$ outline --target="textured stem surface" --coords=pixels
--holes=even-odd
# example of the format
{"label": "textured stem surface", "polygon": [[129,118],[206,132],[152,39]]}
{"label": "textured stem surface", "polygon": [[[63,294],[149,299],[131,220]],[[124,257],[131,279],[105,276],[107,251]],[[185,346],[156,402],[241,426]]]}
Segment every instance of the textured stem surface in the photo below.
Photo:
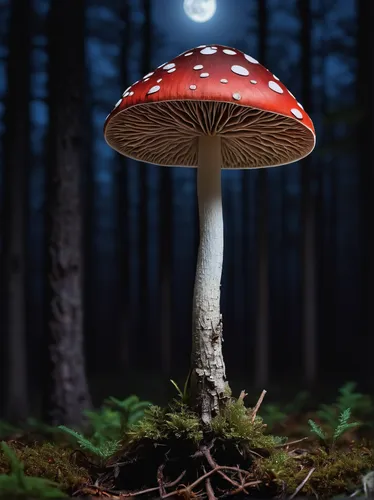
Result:
{"label": "textured stem surface", "polygon": [[222,351],[222,317],[220,311],[220,293],[223,259],[223,241],[224,235],[222,205],[221,180],[221,137],[201,136],[199,140],[199,164],[197,176],[197,187],[200,227],[200,238],[194,291],[193,308],[193,327],[191,393],[193,402],[200,414],[204,424],[209,425],[213,416],[218,413],[220,407],[226,397],[226,383],[225,368]]}

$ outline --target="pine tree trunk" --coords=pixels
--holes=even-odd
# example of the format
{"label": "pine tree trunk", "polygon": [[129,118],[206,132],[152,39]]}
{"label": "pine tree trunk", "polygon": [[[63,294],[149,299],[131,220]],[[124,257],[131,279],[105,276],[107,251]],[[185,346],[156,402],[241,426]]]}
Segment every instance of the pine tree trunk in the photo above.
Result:
{"label": "pine tree trunk", "polygon": [[[257,211],[257,280],[256,335],[255,362],[255,386],[258,388],[264,388],[268,382],[269,378],[269,262],[268,219],[268,173],[265,168],[258,171],[258,181],[257,190],[258,194]],[[267,4],[266,0],[259,0],[258,5],[259,41],[259,61],[266,66],[266,44],[268,33]]]}
{"label": "pine tree trunk", "polygon": [[62,2],[52,2],[49,17],[49,84],[50,128],[48,142],[49,152],[47,170],[46,234],[47,270],[46,344],[48,348],[46,382],[44,397],[44,418],[53,425],[81,426],[84,421],[82,411],[90,407],[91,403],[86,379],[83,334],[82,273],[82,217],[81,196],[82,150],[84,125],[83,118],[85,81],[84,32],[84,0],[66,0]]}
{"label": "pine tree trunk", "polygon": [[[129,239],[130,225],[129,182],[129,166],[127,158],[117,154],[115,179],[117,218],[117,243],[119,272],[118,281],[118,297],[119,301],[118,314],[118,335],[120,336],[119,355],[122,373],[128,371],[131,367],[131,355],[132,337],[133,313],[130,302],[130,296],[131,292],[130,283],[130,237]],[[130,9],[127,1],[120,6],[120,18],[122,25],[122,31],[120,57],[120,80],[123,92],[129,84],[128,64],[132,38],[130,14]]]}
{"label": "pine tree trunk", "polygon": [[[301,161],[302,216],[302,226],[303,230],[302,239],[302,334],[304,342],[304,372],[305,382],[310,386],[315,382],[317,374],[317,295],[316,272],[316,252],[315,201],[312,189],[311,159],[307,157]],[[302,79],[302,103],[309,114],[312,110],[311,87],[311,8],[309,0],[299,0],[298,6],[301,19],[301,34],[300,41],[302,49],[301,71]]]}
{"label": "pine tree trunk", "polygon": [[[149,202],[148,175],[149,166],[142,162],[139,166],[140,191],[139,212],[140,210],[139,221],[139,338],[148,339],[148,333],[149,323],[148,319],[150,306],[149,301],[149,287],[148,234],[149,229],[148,210]],[[144,18],[142,45],[142,60],[141,69],[144,77],[151,69],[152,26],[151,4],[150,0],[143,0],[142,3]]]}
{"label": "pine tree trunk", "polygon": [[29,111],[30,85],[30,44],[31,0],[12,0],[11,10],[7,75],[8,87],[5,103],[6,110],[4,119],[6,127],[4,137],[4,160],[3,223],[2,279],[3,283],[1,298],[1,323],[6,334],[2,365],[6,370],[3,377],[7,380],[4,407],[6,420],[11,421],[21,421],[28,417],[28,399],[26,341],[25,278],[27,199],[27,189],[28,171],[30,164],[30,123]]}

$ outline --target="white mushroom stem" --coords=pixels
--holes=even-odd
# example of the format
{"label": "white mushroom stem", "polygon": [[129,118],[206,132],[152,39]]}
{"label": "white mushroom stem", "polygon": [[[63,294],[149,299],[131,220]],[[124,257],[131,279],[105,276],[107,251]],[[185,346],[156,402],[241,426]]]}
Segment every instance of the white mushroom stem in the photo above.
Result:
{"label": "white mushroom stem", "polygon": [[218,413],[222,402],[226,396],[226,384],[225,367],[222,352],[222,319],[220,311],[220,293],[223,259],[224,234],[221,183],[221,166],[222,162],[220,137],[201,136],[199,140],[199,150],[197,180],[197,188],[200,229],[200,240],[197,263],[193,304],[193,326],[191,392],[192,398],[205,424],[209,425],[213,416]]}

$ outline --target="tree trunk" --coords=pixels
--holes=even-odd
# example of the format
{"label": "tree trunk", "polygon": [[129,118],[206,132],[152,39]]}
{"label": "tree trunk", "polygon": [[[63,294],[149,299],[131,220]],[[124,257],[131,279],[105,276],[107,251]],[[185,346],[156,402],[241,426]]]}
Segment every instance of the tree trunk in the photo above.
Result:
{"label": "tree trunk", "polygon": [[[119,301],[118,314],[118,334],[120,337],[119,355],[122,371],[129,370],[131,366],[132,324],[132,319],[133,315],[130,303],[130,240],[129,236],[130,226],[130,211],[128,185],[129,179],[128,160],[121,155],[117,155],[115,179],[117,218],[117,230],[116,235],[118,239],[116,246],[118,253],[119,274],[118,279],[118,297]],[[120,80],[123,92],[129,84],[128,64],[129,56],[131,49],[131,41],[132,37],[130,19],[130,10],[128,2],[124,2],[120,8],[120,18],[122,25],[122,31],[120,57]]]}
{"label": "tree trunk", "polygon": [[357,0],[358,25],[357,40],[357,57],[358,61],[357,74],[357,101],[360,109],[364,114],[357,131],[358,153],[360,173],[360,226],[361,239],[360,243],[361,261],[361,282],[362,292],[361,299],[362,307],[361,314],[362,322],[360,326],[362,337],[368,339],[368,351],[372,350],[374,346],[374,317],[373,313],[374,291],[374,248],[373,221],[372,216],[374,208],[373,190],[374,186],[374,157],[372,144],[374,139],[374,99],[373,95],[374,79],[374,68],[372,63],[374,52],[374,35],[373,31],[374,15],[374,6],[372,1],[362,0]]}
{"label": "tree trunk", "polygon": [[[255,361],[255,387],[262,388],[268,383],[269,377],[269,273],[268,208],[268,173],[266,169],[260,169],[258,172],[258,184],[257,188],[258,196],[257,211],[258,209],[257,225],[257,304]],[[259,59],[260,63],[266,66],[266,48],[268,32],[267,4],[266,0],[259,0],[258,5],[259,41]]]}
{"label": "tree trunk", "polygon": [[[142,162],[139,166],[140,189],[139,214],[139,298],[139,338],[147,340],[149,324],[148,318],[149,314],[149,285],[148,234],[149,227],[148,212],[149,199],[148,178],[148,165]],[[142,63],[141,68],[143,75],[147,74],[151,69],[152,26],[151,4],[150,0],[142,0],[144,18],[142,42]]]}
{"label": "tree trunk", "polygon": [[[301,167],[302,213],[302,226],[303,230],[302,239],[302,334],[304,342],[304,373],[305,381],[309,386],[315,382],[317,374],[317,311],[316,276],[316,251],[315,202],[312,187],[311,159],[308,157],[302,160]],[[302,49],[301,71],[302,79],[302,103],[309,114],[312,110],[311,87],[312,78],[311,73],[311,8],[309,0],[298,0],[298,7],[301,19],[301,29],[300,42]]]}
{"label": "tree trunk", "polygon": [[7,68],[7,77],[8,85],[5,106],[4,160],[3,223],[2,279],[3,283],[1,303],[1,322],[4,326],[5,336],[4,355],[2,365],[7,369],[3,377],[7,380],[4,407],[6,420],[15,422],[24,420],[28,415],[28,403],[25,293],[26,226],[27,210],[27,185],[30,156],[30,122],[29,112],[30,82],[31,4],[31,0],[14,0],[11,4],[10,31],[8,48],[9,52]]}
{"label": "tree trunk", "polygon": [[83,340],[82,265],[82,216],[81,197],[82,149],[84,125],[83,118],[85,88],[84,25],[84,0],[66,0],[62,2],[52,2],[49,17],[49,88],[50,126],[48,142],[49,152],[47,169],[46,244],[47,273],[46,344],[48,348],[46,382],[43,404],[44,418],[53,425],[81,426],[84,421],[82,411],[91,406],[85,371],[85,362]]}

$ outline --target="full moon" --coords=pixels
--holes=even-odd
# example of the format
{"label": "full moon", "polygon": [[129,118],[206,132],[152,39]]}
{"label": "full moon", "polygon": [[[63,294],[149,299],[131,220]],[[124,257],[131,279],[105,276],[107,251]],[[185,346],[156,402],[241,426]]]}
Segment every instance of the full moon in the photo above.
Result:
{"label": "full moon", "polygon": [[202,23],[206,22],[211,19],[214,15],[216,11],[216,0],[184,0],[183,8],[186,14],[189,18],[195,22]]}

